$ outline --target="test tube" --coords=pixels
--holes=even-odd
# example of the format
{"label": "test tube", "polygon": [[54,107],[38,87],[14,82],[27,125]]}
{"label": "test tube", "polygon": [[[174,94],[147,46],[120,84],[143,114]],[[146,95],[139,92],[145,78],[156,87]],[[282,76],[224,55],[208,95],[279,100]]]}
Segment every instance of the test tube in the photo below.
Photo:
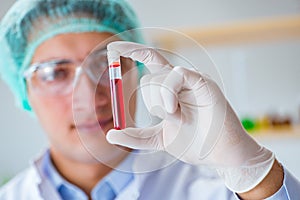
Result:
{"label": "test tube", "polygon": [[110,87],[111,97],[112,107],[112,111],[114,123],[114,128],[118,130],[123,129],[126,127],[125,115],[124,108],[123,87],[122,81],[121,66],[120,57],[118,57],[118,59],[111,62],[111,64],[109,60],[109,67]]}

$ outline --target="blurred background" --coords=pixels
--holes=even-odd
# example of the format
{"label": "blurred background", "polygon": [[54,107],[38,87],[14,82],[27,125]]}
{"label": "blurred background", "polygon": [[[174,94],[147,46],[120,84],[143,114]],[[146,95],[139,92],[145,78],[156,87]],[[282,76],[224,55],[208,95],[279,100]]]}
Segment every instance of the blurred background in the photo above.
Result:
{"label": "blurred background", "polygon": [[[300,158],[298,154],[300,150],[300,19],[300,0],[266,0],[262,1],[256,0],[249,1],[229,0],[225,1],[217,0],[193,0],[177,1],[175,5],[173,0],[154,0],[150,1],[128,0],[135,10],[141,21],[141,27],[159,27],[178,31],[183,34],[194,39],[194,42],[201,44],[208,54],[219,72],[223,83],[225,93],[241,120],[244,126],[257,141],[274,151],[280,161],[296,176],[300,179]],[[0,185],[26,167],[33,158],[47,146],[47,142],[42,130],[35,118],[15,107],[14,98],[6,85],[0,79],[1,106],[0,121],[1,128],[0,135]],[[192,64],[203,65],[194,46],[182,39],[163,31],[153,36],[152,43],[160,47],[170,49],[177,52],[184,52],[196,61]],[[1,1],[0,14],[1,18],[12,4],[13,0]]]}

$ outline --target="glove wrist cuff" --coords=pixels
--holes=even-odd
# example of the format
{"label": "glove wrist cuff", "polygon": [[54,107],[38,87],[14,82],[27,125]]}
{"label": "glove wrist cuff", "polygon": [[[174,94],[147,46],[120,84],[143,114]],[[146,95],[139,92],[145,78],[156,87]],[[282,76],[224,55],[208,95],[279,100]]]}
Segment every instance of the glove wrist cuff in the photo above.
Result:
{"label": "glove wrist cuff", "polygon": [[[274,163],[275,159],[275,157],[273,153],[266,149],[264,149],[264,154],[262,155],[257,156],[259,157],[253,159],[244,166],[236,167],[230,167],[218,168],[217,171],[220,176],[224,179],[225,183],[226,186],[232,191],[238,193],[242,193],[247,192],[251,190],[257,186],[266,177],[270,171]],[[266,158],[262,161],[256,163],[252,162],[256,160],[256,159],[261,160],[261,156],[262,157]]]}

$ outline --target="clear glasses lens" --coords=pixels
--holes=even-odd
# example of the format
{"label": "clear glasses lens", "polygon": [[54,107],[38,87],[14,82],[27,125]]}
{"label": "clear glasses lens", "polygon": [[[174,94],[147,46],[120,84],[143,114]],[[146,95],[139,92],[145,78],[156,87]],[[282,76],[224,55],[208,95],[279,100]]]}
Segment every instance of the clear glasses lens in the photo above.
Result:
{"label": "clear glasses lens", "polygon": [[99,84],[103,86],[109,87],[109,83],[108,66],[106,52],[105,50],[93,52],[83,63],[76,62],[69,60],[54,60],[42,63],[35,64],[30,67],[25,72],[25,76],[27,80],[30,85],[36,92],[40,94],[51,95],[63,95],[71,92],[74,84],[74,80],[76,80],[76,68],[81,67],[83,72],[85,72],[94,84]]}
{"label": "clear glasses lens", "polygon": [[108,68],[107,51],[105,50],[96,50],[90,54],[82,64],[82,67],[83,69],[94,83],[97,84],[105,86],[109,86],[109,77]]}

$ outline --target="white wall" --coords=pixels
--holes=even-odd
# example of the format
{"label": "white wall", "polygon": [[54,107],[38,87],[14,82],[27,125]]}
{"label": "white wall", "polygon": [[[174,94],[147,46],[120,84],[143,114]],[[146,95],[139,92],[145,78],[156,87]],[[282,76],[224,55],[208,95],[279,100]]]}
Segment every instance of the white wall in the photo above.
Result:
{"label": "white wall", "polygon": [[[283,111],[289,112],[296,116],[296,107],[299,102],[300,92],[298,87],[300,83],[300,59],[299,55],[300,49],[300,40],[260,44],[227,46],[206,49],[217,65],[225,84],[226,93],[231,102],[240,115],[246,113],[259,114],[274,108]],[[266,0],[262,1],[256,0],[251,1],[229,0],[188,0],[175,2],[171,0],[128,0],[137,11],[143,26],[165,27],[172,28],[196,26],[208,26],[237,21],[266,17],[296,14],[300,14],[300,0]],[[0,177],[11,176],[27,166],[28,160],[47,145],[46,139],[40,127],[34,118],[28,117],[26,113],[15,108],[12,95],[6,86],[0,80],[1,104],[0,123],[1,127],[0,136]],[[299,161],[291,156],[300,153],[300,144],[299,139],[292,142],[286,142],[281,145],[280,141],[265,141],[266,145],[275,151],[295,174],[300,178]],[[1,17],[14,0],[8,0],[1,2],[0,15]],[[196,56],[191,51],[191,57]]]}
{"label": "white wall", "polygon": [[29,161],[32,160],[33,156],[39,152],[47,145],[46,139],[42,131],[35,118],[30,116],[26,113],[15,106],[14,99],[12,95],[7,86],[0,82],[1,100],[0,108],[1,112],[0,117],[1,126],[0,135],[0,183],[1,185],[2,179],[8,178],[12,176],[17,172],[21,170],[28,165]]}
{"label": "white wall", "polygon": [[[299,55],[300,49],[300,38],[297,40],[282,41],[266,43],[243,44],[232,46],[224,46],[207,48],[208,53],[211,57],[219,71],[223,80],[225,88],[225,92],[230,101],[240,116],[250,115],[256,117],[273,112],[292,115],[294,120],[298,119],[300,104],[299,100],[300,96],[299,83],[300,85],[300,59]],[[201,59],[198,64],[201,65]]]}

